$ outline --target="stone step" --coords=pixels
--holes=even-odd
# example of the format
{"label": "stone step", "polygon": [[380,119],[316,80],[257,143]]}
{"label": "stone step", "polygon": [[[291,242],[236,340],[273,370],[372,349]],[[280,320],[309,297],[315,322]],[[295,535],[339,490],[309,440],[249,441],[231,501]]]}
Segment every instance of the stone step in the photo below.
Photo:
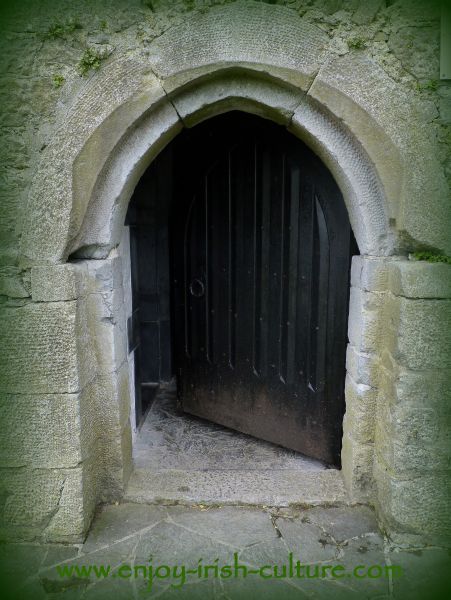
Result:
{"label": "stone step", "polygon": [[344,486],[340,470],[330,469],[320,471],[278,470],[211,470],[205,471],[163,470],[159,471],[137,468],[132,474],[127,487],[124,500],[139,503],[175,503],[189,505],[195,504],[218,505],[247,505],[286,506],[293,505],[310,506],[347,505],[351,503]]}

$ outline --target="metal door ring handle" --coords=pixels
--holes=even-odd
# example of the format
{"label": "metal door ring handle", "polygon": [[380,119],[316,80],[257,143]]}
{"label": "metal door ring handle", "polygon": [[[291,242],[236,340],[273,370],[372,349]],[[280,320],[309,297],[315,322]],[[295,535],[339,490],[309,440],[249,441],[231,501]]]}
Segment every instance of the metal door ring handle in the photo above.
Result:
{"label": "metal door ring handle", "polygon": [[191,295],[198,298],[203,296],[205,292],[205,288],[204,284],[201,280],[197,279],[193,279],[191,283],[190,284],[189,288]]}

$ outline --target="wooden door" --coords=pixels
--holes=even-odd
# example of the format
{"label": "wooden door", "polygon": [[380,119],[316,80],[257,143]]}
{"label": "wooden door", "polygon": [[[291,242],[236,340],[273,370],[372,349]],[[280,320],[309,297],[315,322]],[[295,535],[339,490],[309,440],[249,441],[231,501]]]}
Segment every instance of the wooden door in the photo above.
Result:
{"label": "wooden door", "polygon": [[172,228],[172,262],[175,360],[179,398],[184,411],[301,452],[335,465],[339,464],[344,406],[345,356],[352,233],[341,193],[325,166],[306,146],[278,125],[240,113],[230,113],[205,123],[183,134],[176,151]]}

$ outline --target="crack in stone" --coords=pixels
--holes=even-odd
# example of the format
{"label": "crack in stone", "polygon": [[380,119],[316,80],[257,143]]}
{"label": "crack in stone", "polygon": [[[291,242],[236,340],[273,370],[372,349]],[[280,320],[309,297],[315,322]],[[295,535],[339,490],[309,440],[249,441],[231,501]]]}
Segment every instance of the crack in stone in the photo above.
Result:
{"label": "crack in stone", "polygon": [[187,125],[174,104],[170,96],[170,95],[165,88],[164,85],[163,81],[153,68],[154,67],[150,66],[150,70],[151,72],[158,81],[159,84],[161,88],[164,93],[166,98],[176,113],[180,121],[186,129]]}
{"label": "crack in stone", "polygon": [[216,538],[214,538],[210,535],[202,533],[198,531],[194,530],[175,521],[171,520],[172,524],[193,534],[207,539],[211,541],[222,545],[232,549],[237,549],[237,546],[230,544],[229,543]]}
{"label": "crack in stone", "polygon": [[328,59],[334,53],[328,52],[325,56],[323,62],[321,63],[313,74],[313,78],[307,89],[304,93],[302,98],[299,102],[294,108],[292,112],[286,127],[288,130],[292,125],[294,115],[298,109],[302,104],[310,95],[310,91],[312,87],[316,81],[319,75],[321,70],[326,63]]}
{"label": "crack in stone", "polygon": [[[150,531],[159,524],[164,523],[164,520],[160,520],[155,523],[117,540],[112,543],[107,543],[96,548],[88,552],[81,551],[80,556],[89,556],[101,550],[106,550],[112,548],[118,544],[126,541],[131,539],[136,536],[138,538],[137,543],[139,543],[142,534],[146,533]],[[73,558],[61,562],[60,564],[64,564],[73,561]]]}
{"label": "crack in stone", "polygon": [[278,515],[271,514],[270,517],[271,523],[275,531],[278,538],[283,538],[283,536],[280,530],[277,525],[277,521],[279,517]]}
{"label": "crack in stone", "polygon": [[59,511],[62,498],[66,481],[67,481],[67,475],[63,480],[61,484],[60,488],[58,492],[58,497],[56,506],[53,510],[49,515],[47,520],[47,524],[43,527],[43,536],[45,537],[47,530],[51,525],[52,521]]}

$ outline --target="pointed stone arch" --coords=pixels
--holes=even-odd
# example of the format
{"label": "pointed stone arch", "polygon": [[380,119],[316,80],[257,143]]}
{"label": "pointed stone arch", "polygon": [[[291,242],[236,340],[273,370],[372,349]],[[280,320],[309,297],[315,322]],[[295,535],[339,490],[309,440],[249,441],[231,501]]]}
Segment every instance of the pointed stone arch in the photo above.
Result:
{"label": "pointed stone arch", "polygon": [[[91,396],[104,394],[105,410],[117,415],[116,433],[103,434],[100,451],[98,437],[90,433],[88,455],[107,457],[100,478],[88,461],[81,463],[80,484],[82,526],[86,528],[96,502],[119,493],[130,467],[130,446],[122,396],[126,395],[126,372],[122,369],[125,341],[87,289],[73,282],[91,276],[89,264],[68,264],[68,257],[109,259],[98,281],[112,281],[106,292],[113,294],[116,263],[111,251],[118,245],[127,205],[135,186],[147,166],[183,127],[190,127],[209,117],[230,110],[247,111],[280,123],[312,148],[333,174],[343,194],[361,255],[372,258],[354,261],[351,313],[354,321],[349,332],[348,376],[343,473],[355,498],[375,501],[373,458],[376,384],[371,374],[381,349],[376,335],[383,312],[379,292],[386,289],[386,258],[421,247],[450,251],[447,228],[449,211],[444,178],[435,156],[426,118],[412,100],[374,63],[357,53],[339,57],[328,51],[329,36],[285,7],[250,1],[240,1],[193,14],[187,21],[166,31],[145,50],[109,62],[85,84],[66,113],[60,115],[55,135],[43,153],[31,187],[20,253],[21,265],[32,267],[32,299],[41,302],[76,302],[68,320],[78,333],[73,369],[75,382],[63,390],[77,395],[80,427],[89,430],[93,411]],[[361,431],[359,440],[348,435],[357,420]],[[116,370],[111,368],[106,348],[115,354]],[[104,492],[112,479],[118,483],[114,493]],[[97,348],[95,361],[86,347],[91,343]],[[101,374],[93,372],[99,363],[104,369]]]}

